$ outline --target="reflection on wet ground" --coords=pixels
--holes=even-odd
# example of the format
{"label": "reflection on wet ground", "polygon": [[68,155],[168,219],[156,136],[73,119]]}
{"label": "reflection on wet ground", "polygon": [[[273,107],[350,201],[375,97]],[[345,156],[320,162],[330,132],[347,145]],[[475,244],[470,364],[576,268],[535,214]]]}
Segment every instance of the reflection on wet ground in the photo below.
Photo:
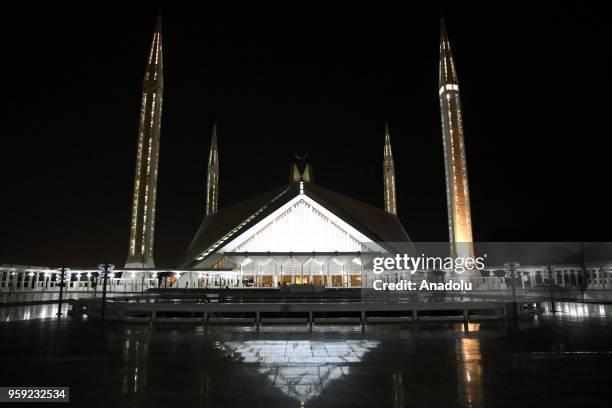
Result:
{"label": "reflection on wet ground", "polygon": [[229,348],[242,363],[259,363],[260,367],[259,372],[269,379],[271,384],[289,396],[303,403],[317,396],[327,384],[349,373],[350,367],[342,364],[362,362],[362,358],[369,350],[377,347],[379,343],[375,341],[361,340],[327,341],[294,340],[290,341],[272,340],[251,340],[240,342],[218,342],[216,346],[222,350]]}
{"label": "reflection on wet ground", "polygon": [[[57,316],[59,303],[48,303],[24,306],[2,306],[2,303],[53,301],[59,299],[59,293],[40,292],[42,293],[14,293],[10,295],[6,293],[0,293],[0,323],[23,320],[52,318]],[[63,294],[62,312],[64,316],[71,307],[67,301],[70,299],[79,299],[92,297],[96,296],[101,298],[101,293],[96,293],[92,292],[66,293]],[[123,295],[114,293],[106,295],[110,298]]]}
{"label": "reflection on wet ground", "polygon": [[[58,310],[58,304],[43,304],[41,305],[18,307],[0,307],[0,322],[8,322],[21,320],[42,319],[56,317]],[[62,312],[65,314],[68,307],[68,304],[62,306]]]}
{"label": "reflection on wet ground", "polygon": [[[13,293],[3,292],[0,295],[0,303],[17,302],[37,301],[41,301],[54,300],[59,298],[59,292],[17,292]],[[89,293],[65,292],[61,295],[63,295],[63,299],[67,299],[93,296],[94,292]]]}
{"label": "reflection on wet ground", "polygon": [[[6,292],[0,292],[0,305],[3,303],[26,302],[42,301],[59,300],[59,292],[16,292],[12,293]],[[71,299],[78,299],[94,297],[102,297],[101,291],[94,291],[92,290],[88,292],[65,292],[61,295],[64,300]],[[127,293],[113,292],[115,293],[107,293],[107,297],[112,297],[135,296],[139,294]]]}
{"label": "reflection on wet ground", "polygon": [[0,385],[67,385],[71,387],[71,400],[75,406],[164,407],[193,406],[212,407],[245,406],[286,407],[337,406],[358,407],[385,406],[389,407],[576,406],[609,405],[612,400],[609,378],[612,367],[612,306],[557,303],[554,316],[550,311],[520,323],[518,329],[500,322],[449,324],[356,325],[316,326],[263,326],[258,330],[253,326],[216,326],[124,324],[49,318],[39,320],[31,309],[30,319],[0,323],[0,344],[3,350]]}

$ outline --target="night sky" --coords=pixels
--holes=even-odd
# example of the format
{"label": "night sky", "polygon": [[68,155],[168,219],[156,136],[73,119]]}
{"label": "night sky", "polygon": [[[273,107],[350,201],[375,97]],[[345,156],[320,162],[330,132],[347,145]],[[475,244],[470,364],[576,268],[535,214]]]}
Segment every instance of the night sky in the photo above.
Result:
{"label": "night sky", "polygon": [[[610,214],[609,108],[608,16],[602,10],[580,3],[557,2],[553,8],[511,1],[493,8],[472,2],[418,9],[403,3],[322,7],[289,1],[293,8],[245,8],[238,5],[193,7],[192,2],[173,2],[162,6],[165,87],[158,187],[155,250],[158,267],[176,265],[203,219],[205,174],[212,123],[218,123],[220,152],[220,208],[287,184],[295,148],[300,153],[309,150],[317,184],[380,207],[383,203],[382,161],[384,120],[389,120],[396,168],[399,218],[414,241],[448,241],[442,142],[438,93],[439,17],[445,16],[460,81],[475,241],[612,241],[612,218]],[[4,115],[1,143],[0,263],[80,267],[98,265],[105,257],[122,267],[127,255],[141,85],[158,8],[150,3],[62,7],[56,2],[47,9],[25,4],[20,10],[3,6],[2,49]]]}

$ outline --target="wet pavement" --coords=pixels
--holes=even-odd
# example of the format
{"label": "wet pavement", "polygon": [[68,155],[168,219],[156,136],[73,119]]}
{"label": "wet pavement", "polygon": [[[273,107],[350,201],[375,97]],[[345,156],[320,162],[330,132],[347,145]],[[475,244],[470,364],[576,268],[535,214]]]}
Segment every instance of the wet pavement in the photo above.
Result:
{"label": "wet pavement", "polygon": [[[15,293],[9,294],[5,292],[0,294],[0,323],[13,321],[50,318],[58,315],[59,292],[19,293]],[[96,297],[100,298],[102,293],[90,292],[73,292],[63,293],[62,312],[64,315],[71,307],[67,301],[71,299],[79,299]],[[5,306],[11,303],[21,303],[30,304],[26,306]],[[120,295],[114,294],[106,294],[110,298]]]}
{"label": "wet pavement", "polygon": [[[0,307],[0,324],[4,322],[12,322],[22,320],[43,319],[57,316],[58,310],[58,304],[40,304],[42,305],[37,305],[22,307]],[[65,314],[70,307],[68,304],[62,304],[62,313]]]}
{"label": "wet pavement", "polygon": [[[0,306],[4,303],[29,302],[34,302],[58,300],[59,298],[59,292],[15,292],[11,293],[5,292],[0,292]],[[71,299],[85,297],[91,297],[95,296],[93,290],[91,293],[83,292],[64,292],[62,295],[63,299]]]}
{"label": "wet pavement", "polygon": [[[59,300],[59,292],[15,292],[11,293],[7,292],[0,292],[0,307],[3,303],[30,302],[40,302],[55,301]],[[62,297],[64,300],[71,299],[78,299],[94,297],[102,298],[102,290],[96,291],[92,291],[87,292],[85,291],[75,292],[73,291],[63,292]],[[107,292],[107,297],[113,297],[136,296],[140,293]]]}
{"label": "wet pavement", "polygon": [[556,304],[557,314],[547,313],[522,321],[517,328],[497,322],[468,324],[442,323],[379,325],[315,325],[311,331],[307,325],[235,326],[165,325],[106,323],[84,320],[43,318],[30,307],[12,308],[15,321],[0,323],[0,342],[2,361],[0,385],[70,386],[71,405],[94,407],[302,407],[534,407],[550,406],[561,407],[610,406],[612,402],[612,306],[571,304]]}

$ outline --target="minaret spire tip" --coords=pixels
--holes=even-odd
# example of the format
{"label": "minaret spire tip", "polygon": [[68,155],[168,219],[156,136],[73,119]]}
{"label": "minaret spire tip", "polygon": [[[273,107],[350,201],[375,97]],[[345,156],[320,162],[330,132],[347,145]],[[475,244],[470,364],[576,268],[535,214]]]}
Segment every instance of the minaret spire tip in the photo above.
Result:
{"label": "minaret spire tip", "polygon": [[219,155],[217,137],[217,127],[216,122],[213,124],[209,157],[207,172],[206,209],[206,216],[217,212],[218,208],[219,186]]}
{"label": "minaret spire tip", "polygon": [[161,15],[156,16],[156,20],[154,30],[154,37],[158,37],[161,36],[162,30],[162,19]]}
{"label": "minaret spire tip", "polygon": [[440,51],[439,80],[440,87],[447,84],[457,84],[458,80],[453,57],[446,27],[445,20],[441,18]]}
{"label": "minaret spire tip", "polygon": [[390,138],[390,134],[389,130],[388,121],[385,121],[385,135],[384,150],[383,167],[384,189],[384,193],[385,211],[393,215],[397,215],[396,192],[395,179],[395,170]]}

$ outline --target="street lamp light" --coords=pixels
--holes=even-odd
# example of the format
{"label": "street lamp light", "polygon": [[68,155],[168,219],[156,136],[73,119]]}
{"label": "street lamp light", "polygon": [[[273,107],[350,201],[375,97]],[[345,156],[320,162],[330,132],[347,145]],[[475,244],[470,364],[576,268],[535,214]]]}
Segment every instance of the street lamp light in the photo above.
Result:
{"label": "street lamp light", "polygon": [[103,279],[103,291],[102,300],[101,319],[104,320],[105,315],[106,295],[107,281],[109,272],[111,272],[111,280],[115,275],[110,271],[113,271],[115,266],[113,264],[109,264],[107,260],[105,263],[98,265],[98,270],[102,273]]}
{"label": "street lamp light", "polygon": [[67,272],[68,274],[70,273],[70,269],[65,267],[66,266],[63,266],[57,270],[58,273],[57,277],[59,280],[60,291],[59,296],[58,312],[57,313],[58,319],[62,314],[62,304],[63,292],[64,282]]}

